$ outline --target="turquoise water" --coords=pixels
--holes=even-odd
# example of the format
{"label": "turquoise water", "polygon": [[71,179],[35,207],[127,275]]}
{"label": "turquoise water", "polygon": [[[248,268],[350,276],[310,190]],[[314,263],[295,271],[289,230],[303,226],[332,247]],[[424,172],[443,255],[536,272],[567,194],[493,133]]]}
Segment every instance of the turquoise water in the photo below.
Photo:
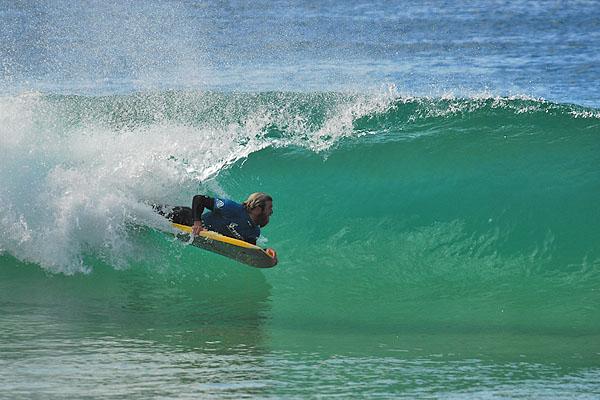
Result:
{"label": "turquoise water", "polygon": [[[149,2],[134,7],[117,3],[23,2],[2,2],[0,25],[4,30],[0,56],[0,398],[366,398],[597,398],[600,394],[600,211],[600,113],[598,100],[598,9],[593,2],[574,2],[562,7],[541,3],[379,3],[243,3]],[[169,225],[152,211],[151,203],[189,205],[194,194],[203,193],[241,200],[258,189],[274,197],[274,213],[258,244],[278,250],[279,266],[259,271],[183,243],[162,232]]]}
{"label": "turquoise water", "polygon": [[[90,397],[289,396],[325,395],[403,397],[591,397],[598,392],[599,331],[598,305],[600,215],[596,209],[599,177],[599,115],[594,109],[522,98],[436,99],[354,95],[273,93],[228,95],[196,92],[171,92],[146,95],[98,97],[30,95],[9,99],[21,108],[7,119],[25,128],[8,143],[2,180],[5,207],[2,212],[2,371],[7,397],[56,396],[90,393]],[[275,269],[262,272],[187,246],[160,232],[165,222],[153,214],[149,203],[187,204],[196,191],[241,198],[253,190],[265,190],[275,196],[273,222],[264,229],[263,244],[277,248],[281,261]],[[197,149],[212,151],[219,168],[209,171],[194,167],[207,155]]]}

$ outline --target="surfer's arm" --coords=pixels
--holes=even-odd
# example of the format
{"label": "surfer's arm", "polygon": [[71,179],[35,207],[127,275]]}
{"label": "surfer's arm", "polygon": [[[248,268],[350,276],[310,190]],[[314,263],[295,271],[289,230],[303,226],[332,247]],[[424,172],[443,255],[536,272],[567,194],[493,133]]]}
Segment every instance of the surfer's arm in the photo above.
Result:
{"label": "surfer's arm", "polygon": [[192,218],[194,222],[193,224],[192,231],[194,235],[197,235],[200,231],[204,230],[202,223],[201,217],[203,213],[205,208],[212,210],[214,209],[214,198],[207,196],[201,195],[197,195],[193,197],[192,208]]}

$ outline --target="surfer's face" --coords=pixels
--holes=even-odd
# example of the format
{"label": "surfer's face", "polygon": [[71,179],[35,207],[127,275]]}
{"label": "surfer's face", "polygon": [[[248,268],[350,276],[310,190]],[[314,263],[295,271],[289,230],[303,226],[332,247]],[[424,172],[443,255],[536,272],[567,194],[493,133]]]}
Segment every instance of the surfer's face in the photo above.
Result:
{"label": "surfer's face", "polygon": [[260,207],[261,211],[262,210],[260,214],[258,215],[258,219],[257,224],[261,227],[262,227],[266,226],[269,222],[270,216],[272,215],[273,211],[272,205],[272,201],[267,201],[264,207]]}

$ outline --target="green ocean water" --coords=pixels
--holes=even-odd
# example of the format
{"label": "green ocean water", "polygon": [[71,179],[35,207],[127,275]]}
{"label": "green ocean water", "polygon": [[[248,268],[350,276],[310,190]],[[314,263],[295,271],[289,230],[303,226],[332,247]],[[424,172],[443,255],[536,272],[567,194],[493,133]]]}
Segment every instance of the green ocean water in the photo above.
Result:
{"label": "green ocean water", "polygon": [[[0,398],[307,397],[319,394],[344,397],[425,398],[593,398],[599,394],[600,358],[600,211],[600,112],[596,109],[523,97],[440,98],[406,97],[391,91],[382,94],[298,93],[147,92],[120,96],[74,96],[31,94],[3,97],[0,190],[0,355]],[[151,203],[188,205],[196,192],[241,200],[258,189],[274,196],[274,212],[261,244],[278,250],[279,266],[262,272],[186,245],[161,232],[166,223],[152,212]]]}

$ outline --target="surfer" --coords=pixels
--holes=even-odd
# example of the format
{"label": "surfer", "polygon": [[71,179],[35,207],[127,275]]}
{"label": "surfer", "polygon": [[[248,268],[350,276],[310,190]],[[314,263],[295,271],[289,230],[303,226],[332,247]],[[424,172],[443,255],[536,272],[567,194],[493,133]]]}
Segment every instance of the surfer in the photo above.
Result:
{"label": "surfer", "polygon": [[[248,196],[247,200],[240,204],[234,201],[224,198],[211,197],[199,194],[193,197],[192,208],[179,206],[167,212],[161,209],[156,210],[175,223],[192,226],[192,234],[197,235],[203,230],[215,231],[223,235],[255,244],[260,234],[260,229],[268,224],[273,211],[272,204],[272,197],[262,192],[257,192]],[[207,208],[209,212],[204,213]]]}
{"label": "surfer", "polygon": [[[191,213],[193,222],[192,231],[194,235],[198,235],[200,231],[207,229],[213,231],[254,244],[260,235],[260,229],[268,224],[272,212],[272,199],[270,195],[260,192],[250,194],[247,200],[240,204],[231,200],[223,198],[214,198],[203,195],[197,195],[193,197]],[[203,213],[205,209],[211,210],[203,215]]]}
{"label": "surfer", "polygon": [[[191,208],[183,206],[170,207],[153,204],[152,206],[157,213],[165,217],[176,224],[187,226],[189,228],[175,227],[184,232],[191,232],[193,236],[211,237],[209,233],[214,232],[255,245],[260,235],[260,229],[268,224],[273,211],[272,197],[262,192],[253,193],[241,204],[225,198],[212,197],[200,194],[193,197]],[[277,265],[277,254],[273,248],[262,249],[248,245],[242,245],[231,242],[234,246],[248,249],[251,253],[243,253],[227,248],[201,245],[209,243],[201,240],[197,246],[216,252],[246,264],[261,268],[269,268]],[[210,231],[206,234],[201,232],[205,230]],[[222,242],[222,239],[210,238]],[[265,253],[268,257],[264,259]]]}

